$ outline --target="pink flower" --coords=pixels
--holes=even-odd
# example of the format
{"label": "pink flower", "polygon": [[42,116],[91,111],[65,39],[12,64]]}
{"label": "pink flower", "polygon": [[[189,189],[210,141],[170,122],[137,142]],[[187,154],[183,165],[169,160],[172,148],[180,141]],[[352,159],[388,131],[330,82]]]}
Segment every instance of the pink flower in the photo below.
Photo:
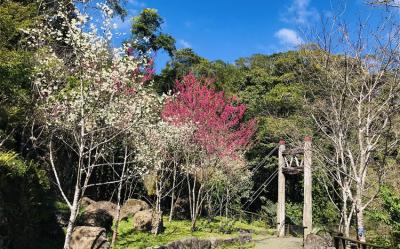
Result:
{"label": "pink flower", "polygon": [[254,119],[247,122],[243,122],[243,118],[247,107],[243,104],[233,104],[238,100],[235,98],[227,98],[223,91],[217,91],[212,88],[215,81],[211,79],[204,79],[198,80],[191,72],[181,80],[176,82],[176,87],[177,97],[167,102],[164,107],[162,113],[162,118],[167,121],[177,125],[189,122],[196,124],[197,130],[195,136],[196,142],[204,148],[209,154],[226,155],[230,155],[239,150],[245,149],[256,129],[256,123]]}

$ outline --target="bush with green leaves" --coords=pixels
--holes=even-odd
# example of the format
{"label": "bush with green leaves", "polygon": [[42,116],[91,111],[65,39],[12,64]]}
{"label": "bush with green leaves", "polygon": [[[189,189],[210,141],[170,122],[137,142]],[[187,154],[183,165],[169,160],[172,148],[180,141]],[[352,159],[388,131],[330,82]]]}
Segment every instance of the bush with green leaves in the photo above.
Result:
{"label": "bush with green leaves", "polygon": [[[48,243],[48,248],[57,248],[57,236],[61,235],[62,240],[62,230],[56,229],[58,228],[55,221],[52,203],[50,196],[50,183],[45,171],[41,169],[35,163],[22,161],[14,152],[0,152],[0,248],[11,249],[18,249],[23,248],[30,249],[45,248],[44,244]],[[49,244],[50,241],[56,244]]]}
{"label": "bush with green leaves", "polygon": [[[376,222],[381,222],[389,226],[391,231],[392,241],[392,245],[396,248],[400,248],[400,195],[396,193],[392,187],[388,186],[383,186],[380,191],[379,197],[381,204],[380,208],[376,208],[372,210],[369,210],[368,214],[369,218]],[[382,240],[382,237],[380,236],[377,241],[380,244],[384,244],[389,241]]]}

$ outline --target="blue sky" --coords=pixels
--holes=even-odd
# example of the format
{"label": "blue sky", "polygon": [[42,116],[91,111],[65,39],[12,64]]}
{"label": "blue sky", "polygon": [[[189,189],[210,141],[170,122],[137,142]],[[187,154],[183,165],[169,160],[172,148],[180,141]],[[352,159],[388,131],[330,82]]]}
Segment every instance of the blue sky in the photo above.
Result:
{"label": "blue sky", "polygon": [[[321,16],[329,17],[333,13],[344,12],[345,17],[350,21],[356,21],[359,17],[366,18],[376,15],[380,11],[365,4],[365,0],[250,0],[246,1],[240,0],[133,0],[127,0],[126,7],[130,16],[136,15],[144,8],[155,8],[164,19],[163,32],[170,34],[176,39],[178,48],[190,47],[198,54],[210,60],[222,59],[227,62],[232,62],[239,57],[248,56],[257,53],[269,54],[292,49],[306,40],[305,35],[310,28],[318,24]],[[158,71],[164,66],[168,58],[164,53],[157,54],[156,66]],[[121,31],[129,32],[130,24],[130,18],[123,23],[117,20],[118,26]]]}

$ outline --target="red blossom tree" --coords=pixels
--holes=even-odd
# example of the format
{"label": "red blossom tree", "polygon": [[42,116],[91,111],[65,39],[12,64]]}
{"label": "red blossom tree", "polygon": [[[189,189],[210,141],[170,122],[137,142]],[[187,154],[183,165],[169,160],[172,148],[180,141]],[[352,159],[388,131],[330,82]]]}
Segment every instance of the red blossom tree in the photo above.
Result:
{"label": "red blossom tree", "polygon": [[226,97],[223,91],[216,91],[212,86],[214,81],[209,79],[197,79],[194,75],[190,73],[181,80],[176,82],[176,88],[177,96],[169,100],[165,105],[162,112],[162,118],[167,121],[178,125],[189,122],[193,123],[197,129],[195,136],[196,142],[205,149],[207,153],[216,155],[227,156],[232,156],[238,151],[245,149],[249,143],[250,138],[254,134],[256,127],[256,123],[254,119],[247,122],[243,122],[243,118],[246,110],[246,105],[238,103],[235,97],[230,98]]}

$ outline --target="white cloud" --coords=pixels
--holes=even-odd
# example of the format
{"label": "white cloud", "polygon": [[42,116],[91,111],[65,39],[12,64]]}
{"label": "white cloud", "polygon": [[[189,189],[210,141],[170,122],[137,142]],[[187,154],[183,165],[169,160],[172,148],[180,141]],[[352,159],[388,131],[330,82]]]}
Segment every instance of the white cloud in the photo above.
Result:
{"label": "white cloud", "polygon": [[293,29],[282,28],[273,35],[277,38],[278,38],[281,44],[289,46],[297,46],[303,43],[303,39],[298,35],[296,31],[292,30]]}
{"label": "white cloud", "polygon": [[191,44],[185,40],[183,39],[179,39],[178,42],[179,45],[184,48],[191,48]]}
{"label": "white cloud", "polygon": [[310,4],[311,0],[293,0],[292,4],[288,7],[286,13],[284,13],[283,17],[283,21],[288,22],[293,22],[297,24],[304,25],[305,25],[309,24],[310,20],[315,20],[317,19],[319,15],[318,11],[314,8],[310,6]]}

